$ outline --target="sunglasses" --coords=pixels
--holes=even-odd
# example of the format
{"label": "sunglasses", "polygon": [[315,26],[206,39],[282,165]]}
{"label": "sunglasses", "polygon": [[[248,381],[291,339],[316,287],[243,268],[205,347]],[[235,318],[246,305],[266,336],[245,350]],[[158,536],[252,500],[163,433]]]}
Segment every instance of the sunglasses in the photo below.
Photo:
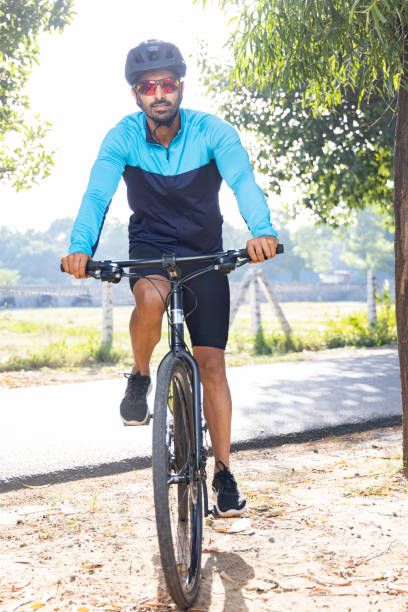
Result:
{"label": "sunglasses", "polygon": [[180,85],[180,80],[175,78],[169,77],[156,80],[143,80],[136,84],[134,88],[137,92],[141,94],[150,96],[155,94],[158,84],[165,95],[166,94],[172,93],[177,90]]}

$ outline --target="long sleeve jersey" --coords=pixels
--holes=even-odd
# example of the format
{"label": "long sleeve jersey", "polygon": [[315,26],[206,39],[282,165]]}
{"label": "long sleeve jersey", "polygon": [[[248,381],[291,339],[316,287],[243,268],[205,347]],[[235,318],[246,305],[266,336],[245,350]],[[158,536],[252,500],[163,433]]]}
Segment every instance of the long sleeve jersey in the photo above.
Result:
{"label": "long sleeve jersey", "polygon": [[106,135],[91,171],[90,180],[72,231],[69,253],[82,252],[94,255],[108,209],[121,177],[125,179],[129,206],[133,212],[129,221],[129,249],[139,242],[153,244],[167,253],[173,252],[180,256],[216,252],[222,249],[222,218],[219,205],[219,190],[223,178],[234,192],[241,213],[253,237],[278,234],[270,222],[269,209],[262,191],[256,183],[248,156],[235,129],[229,124],[210,114],[180,108],[181,128],[167,148],[153,140],[144,113],[140,112],[126,116]]}

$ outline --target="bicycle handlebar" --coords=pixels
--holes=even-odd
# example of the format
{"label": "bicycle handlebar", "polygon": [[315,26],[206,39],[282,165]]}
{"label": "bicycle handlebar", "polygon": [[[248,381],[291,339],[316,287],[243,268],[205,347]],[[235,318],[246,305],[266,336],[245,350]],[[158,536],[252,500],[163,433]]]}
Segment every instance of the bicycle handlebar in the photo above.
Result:
{"label": "bicycle handlebar", "polygon": [[[114,261],[109,260],[103,261],[88,260],[86,267],[86,273],[101,272],[105,271],[113,274],[117,273],[119,275],[118,280],[120,280],[120,276],[123,268],[141,268],[147,265],[153,267],[164,267],[170,263],[175,265],[185,263],[212,262],[215,264],[226,265],[230,262],[231,264],[239,259],[246,260],[250,260],[248,252],[246,248],[243,249],[233,250],[205,255],[185,257],[177,257],[174,255],[164,255],[159,259],[144,259],[136,260]],[[284,244],[277,244],[276,254],[282,254],[284,251]],[[61,263],[60,268],[63,273],[64,269]],[[236,266],[233,264],[231,270]]]}

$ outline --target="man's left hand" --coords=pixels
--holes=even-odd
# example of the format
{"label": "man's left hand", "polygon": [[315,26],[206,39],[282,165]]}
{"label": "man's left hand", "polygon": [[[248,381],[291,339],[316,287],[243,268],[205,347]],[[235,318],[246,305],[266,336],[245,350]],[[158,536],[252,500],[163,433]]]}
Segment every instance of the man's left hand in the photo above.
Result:
{"label": "man's left hand", "polygon": [[251,263],[258,263],[262,262],[266,259],[269,259],[274,257],[276,253],[276,249],[279,241],[277,237],[270,235],[265,235],[259,237],[253,238],[247,241],[246,247],[250,258],[251,258]]}

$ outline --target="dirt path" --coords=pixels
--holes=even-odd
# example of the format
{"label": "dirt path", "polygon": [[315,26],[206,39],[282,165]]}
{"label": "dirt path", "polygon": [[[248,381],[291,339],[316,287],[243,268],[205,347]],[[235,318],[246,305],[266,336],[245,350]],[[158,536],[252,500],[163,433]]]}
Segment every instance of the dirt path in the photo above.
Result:
{"label": "dirt path", "polygon": [[[318,442],[236,453],[233,457],[233,469],[250,505],[244,532],[232,533],[238,519],[209,521],[205,528],[201,593],[193,610],[234,612],[241,611],[312,611],[322,608],[331,610],[380,611],[408,610],[407,483],[399,473],[401,462],[401,428],[390,428],[366,433],[326,439]],[[35,609],[70,612],[133,610],[176,610],[167,596],[161,573],[156,539],[151,486],[151,473],[149,469],[120,475],[65,483],[41,488],[28,488],[0,495],[0,611],[27,611]]]}

